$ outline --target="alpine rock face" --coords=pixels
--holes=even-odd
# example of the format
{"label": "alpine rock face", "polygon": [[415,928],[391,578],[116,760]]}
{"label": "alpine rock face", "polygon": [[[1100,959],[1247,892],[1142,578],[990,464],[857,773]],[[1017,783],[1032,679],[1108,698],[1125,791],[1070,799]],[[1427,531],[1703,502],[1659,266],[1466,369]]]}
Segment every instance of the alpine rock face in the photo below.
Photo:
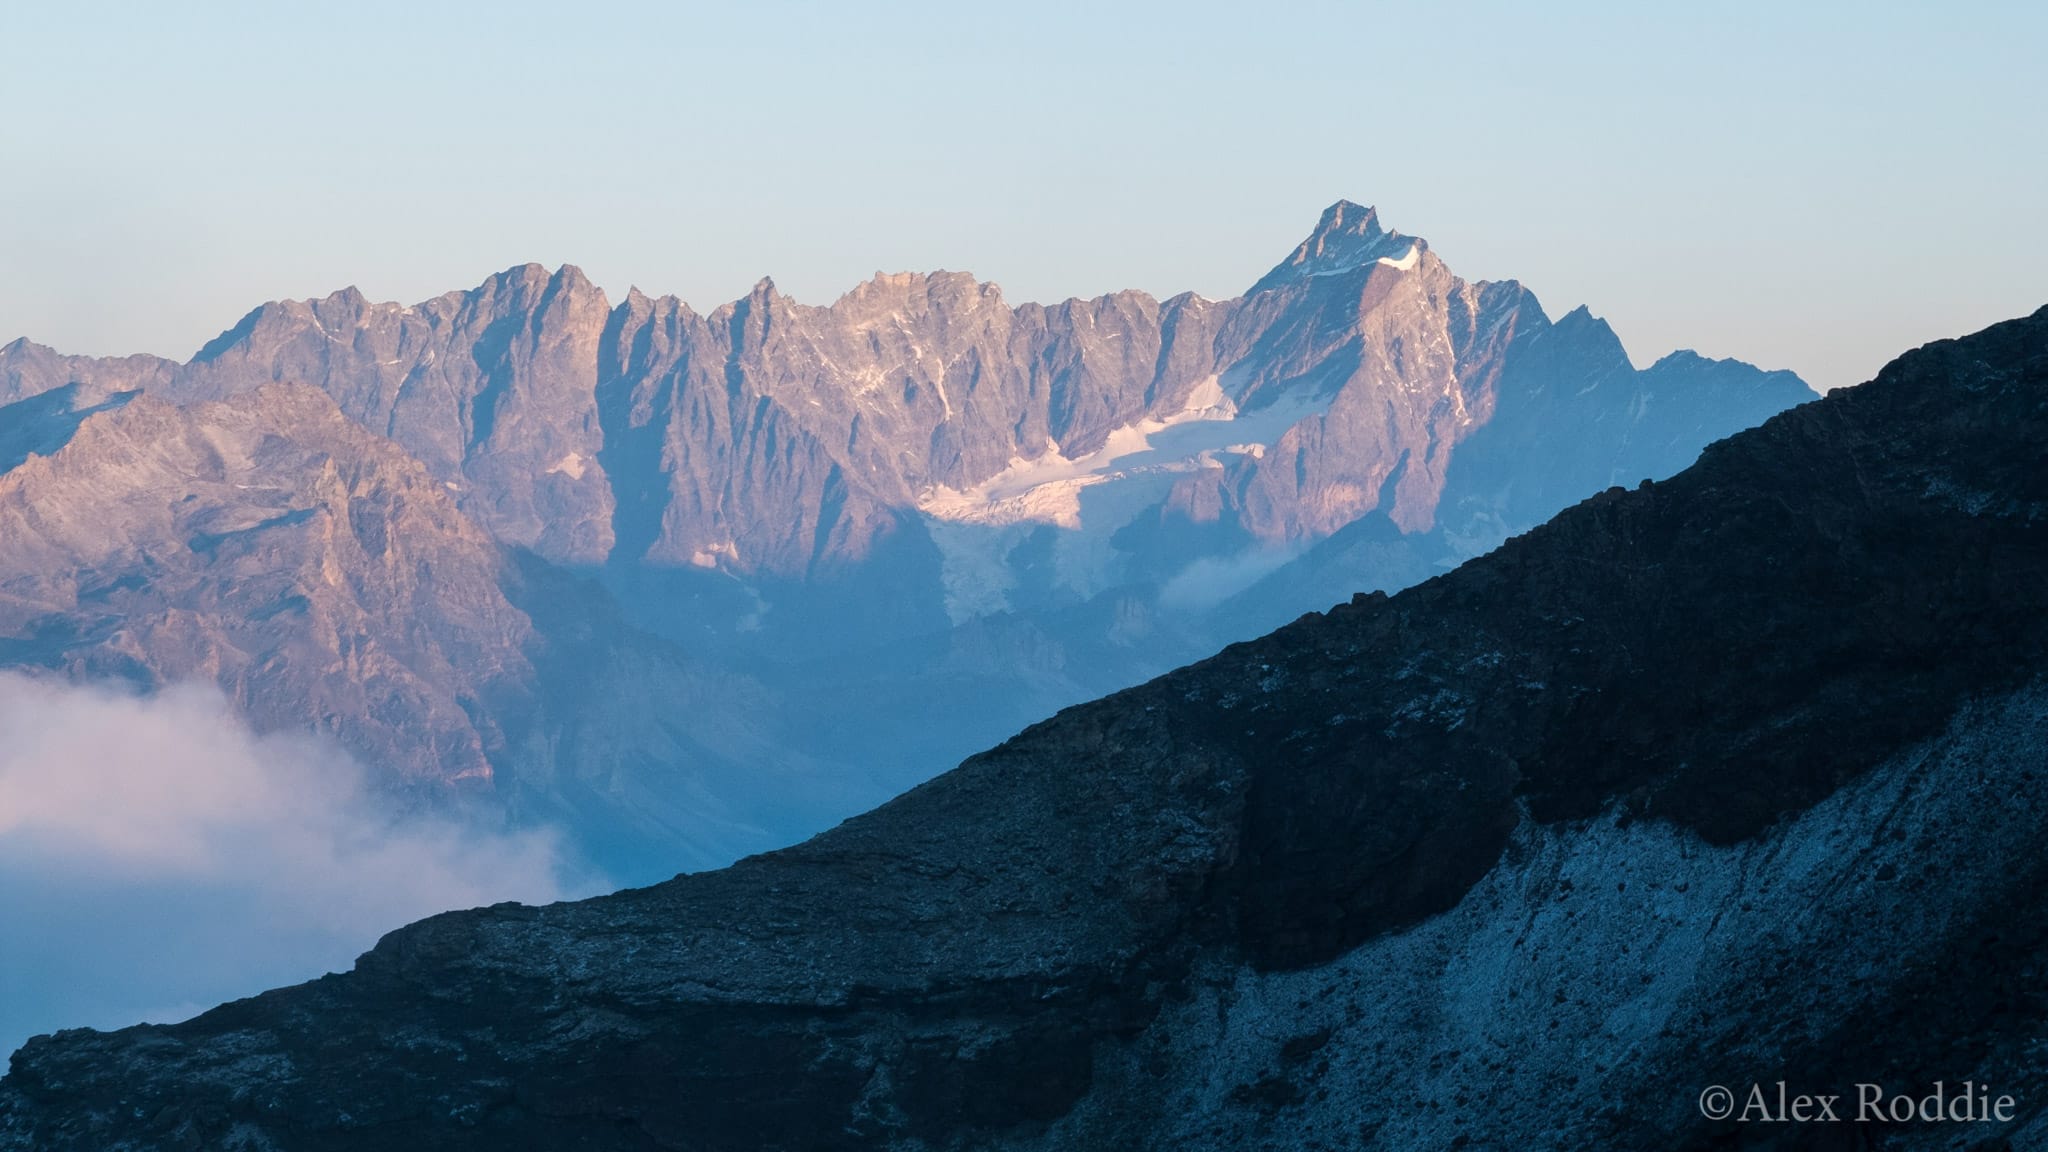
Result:
{"label": "alpine rock face", "polygon": [[[32,1039],[0,1082],[0,1150],[132,1148],[1075,1149],[2035,1147],[2048,1140],[2048,1113],[2035,1104],[1972,1124],[1889,1124],[1850,1112],[1859,1082],[1919,1098],[1939,1082],[2039,1102],[2044,995],[2048,691],[2048,308],[2030,317],[1906,354],[1876,377],[1717,443],[1669,481],[1608,488],[1483,556],[1391,597],[1368,591],[1156,680],[1057,714],[879,808],[795,847],[592,901],[447,913],[389,934],[348,973],[224,1006],[185,1023]],[[1648,428],[1621,409],[1580,433],[1626,452],[1658,450],[1700,413],[1663,389],[1720,372],[1679,358],[1641,375],[1563,382],[1506,354],[1491,379],[1467,374],[1460,350],[1482,345],[1597,363],[1588,320],[1540,324],[1512,289],[1464,289],[1444,276],[1442,344],[1390,319],[1312,384],[1271,366],[1339,334],[1296,316],[1256,371],[1196,363],[1156,407],[1101,408],[1101,441],[1052,437],[1074,464],[1129,427],[1160,440],[1227,402],[1246,420],[1283,397],[1315,408],[1263,446],[1162,480],[1167,492],[1234,492],[1230,523],[1251,535],[1336,514],[1339,503],[1260,504],[1268,461],[1294,458],[1293,493],[1337,491],[1303,475],[1372,477],[1372,468],[1320,454],[1367,424],[1343,415],[1369,361],[1416,382],[1414,405],[1390,385],[1375,434],[1406,445],[1403,417],[1512,432],[1610,387],[1678,414]],[[1319,271],[1387,248],[1325,244],[1290,262],[1288,317],[1327,291],[1425,294],[1430,261]],[[1739,1124],[1700,1116],[1703,1088],[1779,1081],[1844,1100],[1840,1125]],[[1425,443],[1372,504],[1403,541],[1461,480]],[[1497,515],[1527,492],[1475,468],[1468,496]],[[1267,299],[1257,293],[1214,325],[1213,349]]]}
{"label": "alpine rock face", "polygon": [[[67,358],[21,340],[0,351],[0,486],[28,509],[0,564],[8,662],[89,675],[111,670],[146,686],[193,675],[218,680],[264,726],[313,722],[399,781],[448,782],[516,816],[606,829],[599,853],[623,878],[648,879],[795,839],[897,792],[1057,708],[1129,685],[1364,589],[1398,589],[1482,553],[1591,491],[1677,472],[1707,444],[1812,396],[1794,376],[1680,353],[1637,371],[1608,327],[1582,309],[1553,321],[1520,284],[1462,281],[1421,240],[1384,229],[1371,209],[1339,201],[1295,252],[1234,301],[1126,293],[1049,305],[1008,303],[997,286],[960,273],[879,275],[826,307],[793,302],[770,283],[708,313],[634,291],[616,305],[574,268],[521,267],[414,307],[372,303],[355,291],[259,307],[188,361]],[[159,491],[193,497],[192,507],[147,508]],[[91,586],[68,587],[61,565],[85,565]]]}

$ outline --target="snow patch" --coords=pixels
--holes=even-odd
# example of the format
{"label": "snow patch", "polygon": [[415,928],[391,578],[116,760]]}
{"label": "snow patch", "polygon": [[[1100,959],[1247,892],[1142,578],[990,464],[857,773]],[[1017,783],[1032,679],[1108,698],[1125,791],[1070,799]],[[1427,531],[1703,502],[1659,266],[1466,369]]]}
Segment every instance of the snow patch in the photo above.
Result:
{"label": "snow patch", "polygon": [[[1007,610],[1019,577],[1010,570],[1010,555],[1033,534],[1049,526],[1060,529],[1051,542],[1052,584],[1089,597],[1123,579],[1125,558],[1112,543],[1115,532],[1164,499],[1179,477],[1222,466],[1227,455],[1259,457],[1291,427],[1325,410],[1331,398],[1304,388],[1281,396],[1277,401],[1243,412],[1214,375],[1199,383],[1179,409],[1163,416],[1150,416],[1113,431],[1098,450],[1072,459],[1052,440],[1036,458],[1013,458],[1001,472],[964,490],[941,486],[927,491],[917,504],[940,551],[948,614],[954,623]],[[1257,576],[1270,557],[1243,557],[1217,568],[1187,572],[1178,591],[1192,602],[1206,598],[1214,587]]]}
{"label": "snow patch", "polygon": [[1043,523],[1070,529],[1081,528],[1081,491],[1092,486],[1137,476],[1184,473],[1217,466],[1216,452],[1262,455],[1265,445],[1322,406],[1278,403],[1243,415],[1213,374],[1197,385],[1182,408],[1163,417],[1148,417],[1112,431],[1101,448],[1075,459],[1066,456],[1058,443],[1049,440],[1038,457],[1014,457],[1002,472],[964,490],[941,485],[926,492],[918,502],[919,509],[934,520],[991,525]]}
{"label": "snow patch", "polygon": [[[1421,244],[1411,243],[1406,253],[1398,257],[1381,256],[1374,259],[1374,264],[1400,271],[1409,271],[1416,267],[1420,260]],[[1351,273],[1364,266],[1362,262],[1343,262],[1307,273],[1308,278],[1316,278],[1345,275]]]}
{"label": "snow patch", "polygon": [[1418,264],[1420,255],[1420,245],[1411,243],[1410,247],[1406,254],[1398,258],[1381,257],[1377,258],[1376,263],[1399,271],[1406,271],[1411,270]]}
{"label": "snow patch", "polygon": [[717,568],[722,556],[736,566],[739,562],[740,556],[736,544],[730,541],[710,545],[693,551],[689,559],[692,566],[706,569]]}
{"label": "snow patch", "polygon": [[1006,561],[1010,551],[1023,542],[1031,527],[990,526],[933,519],[926,526],[940,554],[945,607],[950,621],[955,624],[1005,611],[1009,608],[1009,593],[1016,587],[1016,577]]}
{"label": "snow patch", "polygon": [[579,453],[571,451],[547,470],[547,474],[566,474],[573,480],[579,480],[584,477],[586,458]]}

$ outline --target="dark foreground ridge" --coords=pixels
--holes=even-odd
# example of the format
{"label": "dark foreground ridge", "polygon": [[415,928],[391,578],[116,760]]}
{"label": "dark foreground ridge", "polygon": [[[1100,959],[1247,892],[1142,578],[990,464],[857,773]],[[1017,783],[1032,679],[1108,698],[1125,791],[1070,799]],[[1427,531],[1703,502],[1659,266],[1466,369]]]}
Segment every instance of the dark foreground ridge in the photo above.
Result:
{"label": "dark foreground ridge", "polygon": [[[1670,482],[1596,496],[1459,570],[1391,598],[1363,598],[1112,698],[1068,710],[889,804],[795,848],[595,901],[445,914],[390,934],[350,972],[221,1007],[188,1023],[35,1039],[0,1083],[0,1149],[221,1148],[345,1149],[1306,1148],[1564,1147],[1917,1146],[2048,1140],[2048,1077],[2027,1048],[2048,1024],[2044,906],[2048,637],[2048,308],[2030,317],[1906,354],[1869,384],[1810,403],[1719,444]],[[1704,1087],[1780,1081],[1853,1100],[1862,1080],[1917,1094],[1972,1078],[2018,1100],[2006,1125],[1710,1125],[1695,1108]]]}

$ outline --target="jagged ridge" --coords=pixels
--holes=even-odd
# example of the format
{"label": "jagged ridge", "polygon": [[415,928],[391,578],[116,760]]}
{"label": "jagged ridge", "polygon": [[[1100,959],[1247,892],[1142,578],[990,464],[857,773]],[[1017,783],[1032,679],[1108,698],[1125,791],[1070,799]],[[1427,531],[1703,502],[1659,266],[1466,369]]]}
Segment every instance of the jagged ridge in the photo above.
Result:
{"label": "jagged ridge", "polygon": [[[1669,475],[1706,444],[1809,395],[1797,378],[1729,362],[1677,360],[1637,373],[1609,328],[1581,308],[1553,322],[1520,284],[1461,281],[1423,243],[1382,230],[1373,211],[1341,201],[1261,287],[1231,302],[1127,292],[1051,305],[1016,304],[966,273],[880,275],[824,308],[791,301],[770,283],[707,314],[635,291],[615,306],[576,269],[524,266],[408,308],[349,291],[258,307],[187,363],[66,358],[22,342],[0,349],[0,397],[35,396],[0,411],[0,462],[61,457],[77,482],[23,496],[52,516],[174,534],[47,563],[91,565],[109,594],[98,602],[44,597],[47,571],[13,571],[24,606],[0,627],[0,660],[80,674],[113,671],[147,688],[182,675],[214,678],[261,728],[312,720],[378,768],[411,781],[490,781],[491,799],[522,821],[567,823],[624,878],[649,879],[795,839],[888,796],[1062,706],[1131,684],[1363,588],[1399,588],[1474,554],[1605,484]],[[282,383],[317,388],[368,436],[304,448],[304,457],[399,453],[417,460],[446,502],[497,548],[495,588],[461,576],[430,586],[452,603],[411,617],[327,601],[339,590],[408,586],[377,548],[349,548],[263,606],[210,595],[233,587],[233,555],[191,546],[185,522],[101,506],[152,498],[118,460],[92,459],[57,426],[128,390],[181,409],[245,399]],[[197,454],[178,475],[147,474],[167,491],[200,485],[239,516],[294,478],[242,477],[249,489],[222,488]],[[344,652],[386,659],[418,683],[353,693],[340,680]],[[484,603],[515,609],[482,647],[430,625]],[[333,657],[332,674],[263,684],[264,661],[307,650]],[[189,577],[182,599],[153,595],[147,557],[163,554]],[[266,612],[258,634],[229,642],[227,619],[246,606]],[[442,561],[431,532],[406,557],[431,569]],[[446,563],[476,572],[465,543]]]}

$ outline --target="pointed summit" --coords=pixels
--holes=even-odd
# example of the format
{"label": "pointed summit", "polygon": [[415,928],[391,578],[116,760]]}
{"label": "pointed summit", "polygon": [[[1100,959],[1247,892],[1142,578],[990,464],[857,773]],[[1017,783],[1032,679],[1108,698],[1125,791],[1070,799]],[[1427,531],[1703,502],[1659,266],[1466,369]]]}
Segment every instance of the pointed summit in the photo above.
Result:
{"label": "pointed summit", "polygon": [[1315,235],[1319,237],[1334,233],[1341,233],[1365,236],[1375,236],[1384,234],[1377,217],[1376,209],[1372,206],[1358,204],[1345,199],[1340,199],[1325,210],[1319,221]]}
{"label": "pointed summit", "polygon": [[1428,246],[1424,241],[1381,228],[1375,208],[1340,199],[1324,211],[1314,231],[1294,252],[1251,288],[1251,294],[1310,277],[1344,273],[1377,260],[1404,271],[1413,266],[1415,257]]}

